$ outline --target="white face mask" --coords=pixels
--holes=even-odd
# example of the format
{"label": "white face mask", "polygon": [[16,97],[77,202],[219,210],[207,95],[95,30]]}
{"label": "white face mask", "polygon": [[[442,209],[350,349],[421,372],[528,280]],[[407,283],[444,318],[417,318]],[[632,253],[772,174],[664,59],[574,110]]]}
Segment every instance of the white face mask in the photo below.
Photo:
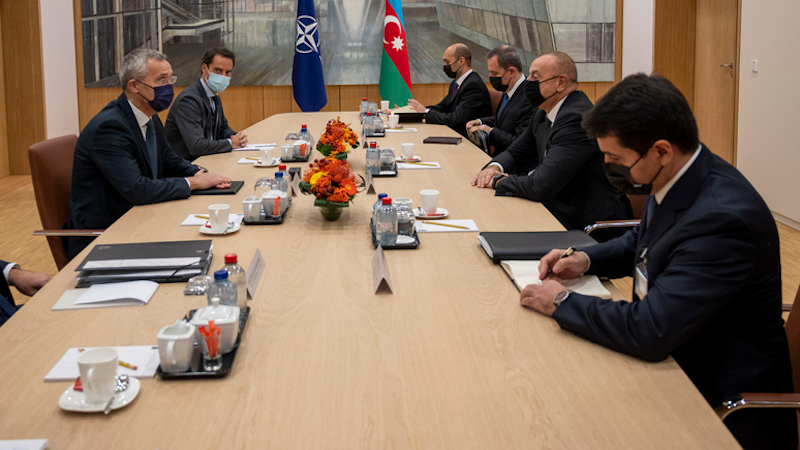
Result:
{"label": "white face mask", "polygon": [[209,71],[209,77],[207,81],[208,88],[217,93],[221,93],[230,85],[231,77],[224,76],[219,74],[213,73]]}

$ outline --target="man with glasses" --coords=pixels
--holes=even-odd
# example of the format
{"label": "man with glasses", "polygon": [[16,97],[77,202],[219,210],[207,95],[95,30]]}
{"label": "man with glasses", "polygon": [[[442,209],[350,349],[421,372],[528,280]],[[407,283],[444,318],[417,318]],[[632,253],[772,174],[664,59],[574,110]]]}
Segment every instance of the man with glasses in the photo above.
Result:
{"label": "man with glasses", "polygon": [[490,83],[494,89],[503,93],[502,99],[494,116],[490,116],[472,120],[465,125],[470,135],[480,131],[484,132],[488,138],[489,151],[492,156],[497,156],[506,150],[524,131],[528,126],[534,110],[526,96],[524,86],[526,82],[520,56],[512,46],[502,45],[489,52],[487,56],[487,62],[490,78]]}
{"label": "man with glasses", "polygon": [[498,196],[516,196],[543,203],[566,229],[581,229],[598,221],[631,218],[632,214],[628,198],[611,185],[604,172],[602,155],[595,139],[590,138],[581,126],[582,115],[594,106],[586,95],[578,89],[577,70],[573,60],[565,53],[553,52],[542,55],[531,63],[529,81],[525,85],[525,93],[531,104],[538,107],[524,133],[504,152],[493,159],[472,181],[472,186],[495,189]]}
{"label": "man with glasses", "polygon": [[178,155],[190,161],[204,155],[228,152],[247,145],[247,136],[242,132],[238,133],[229,127],[228,122],[225,116],[219,94],[227,88],[230,82],[235,61],[235,53],[225,48],[211,48],[203,55],[201,67],[201,78],[179,94],[170,110],[165,126],[165,134],[168,141]]}
{"label": "man with glasses", "polygon": [[466,45],[459,43],[452,45],[445,50],[443,57],[443,69],[447,77],[455,80],[450,84],[448,95],[437,105],[426,107],[416,99],[410,99],[408,106],[418,112],[426,113],[426,123],[446,125],[467,138],[466,122],[477,117],[484,117],[492,115],[490,95],[480,76],[471,68],[471,53]]}
{"label": "man with glasses", "polygon": [[[164,137],[162,123],[156,113],[167,108],[173,99],[173,83],[177,80],[165,55],[150,49],[136,49],[124,57],[119,75],[123,93],[97,114],[82,131],[75,149],[69,214],[64,229],[105,229],[134,206],[187,198],[193,190],[230,187],[230,179],[207,171],[177,156]],[[69,237],[66,242],[68,256],[72,258],[87,246],[93,237]]]}

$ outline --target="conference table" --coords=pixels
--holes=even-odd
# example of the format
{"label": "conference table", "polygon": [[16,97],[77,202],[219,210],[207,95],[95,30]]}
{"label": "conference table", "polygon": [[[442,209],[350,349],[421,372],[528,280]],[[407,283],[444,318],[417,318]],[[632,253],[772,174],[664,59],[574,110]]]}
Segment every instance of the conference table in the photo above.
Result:
{"label": "conference table", "polygon": [[[106,416],[61,411],[57,400],[72,382],[43,382],[45,375],[69,347],[155,345],[158,331],[184,315],[197,298],[183,296],[184,283],[162,284],[146,306],[56,311],[50,310],[65,290],[75,288],[75,268],[90,249],[85,250],[22,308],[0,331],[0,439],[47,438],[52,449],[209,449],[213,448],[338,449],[547,449],[737,448],[736,442],[673,358],[652,364],[612,351],[560,329],[552,319],[520,306],[518,292],[500,267],[487,258],[474,232],[420,234],[419,249],[386,251],[392,291],[374,294],[369,219],[376,196],[361,192],[337,222],[324,221],[310,196],[296,196],[282,226],[243,226],[237,233],[213,237],[215,259],[211,270],[220,269],[225,253],[235,252],[246,269],[258,249],[266,261],[232,372],[226,378],[189,380],[141,379],[141,391],[133,403]],[[427,136],[458,136],[450,129],[437,125],[409,124],[419,132],[391,134],[374,140],[399,152],[401,142],[413,142],[422,160],[440,162],[441,170],[402,170],[396,178],[374,178],[377,191],[419,202],[420,189],[439,189],[440,203],[454,219],[473,219],[482,231],[554,231],[563,229],[541,203],[494,195],[494,190],[471,188],[471,179],[490,159],[467,140],[458,145],[427,145],[422,142]],[[227,203],[237,213],[259,177],[271,177],[276,170],[236,162],[255,153],[237,152],[202,157],[196,163],[246,184],[234,196],[193,196],[186,200],[134,207],[96,240],[95,244],[206,239],[196,228],[178,226],[189,213],[205,213],[210,204]],[[283,143],[286,135],[306,124],[317,139],[328,120],[340,116],[344,122],[358,124],[356,112],[274,115],[245,130],[251,143]],[[348,158],[354,171],[364,174],[365,151],[359,147]]]}

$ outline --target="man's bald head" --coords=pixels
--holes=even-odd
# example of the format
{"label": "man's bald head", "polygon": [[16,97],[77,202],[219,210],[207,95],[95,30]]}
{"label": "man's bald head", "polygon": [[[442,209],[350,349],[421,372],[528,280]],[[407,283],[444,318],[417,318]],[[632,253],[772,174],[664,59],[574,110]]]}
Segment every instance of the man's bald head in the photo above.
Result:
{"label": "man's bald head", "polygon": [[471,68],[471,53],[469,49],[465,44],[461,43],[457,43],[448,47],[445,52],[445,59],[450,56],[449,62],[453,63],[454,62],[461,58],[465,58],[464,59],[466,66]]}
{"label": "man's bald head", "polygon": [[536,59],[541,59],[546,65],[550,66],[551,72],[554,75],[558,75],[562,74],[566,76],[569,83],[576,86],[578,83],[577,69],[573,60],[568,54],[562,52],[554,51],[542,55]]}

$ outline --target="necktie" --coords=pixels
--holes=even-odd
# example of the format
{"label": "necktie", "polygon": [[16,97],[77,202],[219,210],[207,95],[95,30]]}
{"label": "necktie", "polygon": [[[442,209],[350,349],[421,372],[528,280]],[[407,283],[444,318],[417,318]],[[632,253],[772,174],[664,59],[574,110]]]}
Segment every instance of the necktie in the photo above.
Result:
{"label": "necktie", "polygon": [[450,95],[449,98],[451,101],[455,99],[457,95],[457,93],[459,89],[459,85],[455,82],[453,82],[453,87]]}
{"label": "necktie", "polygon": [[499,118],[502,111],[509,101],[508,93],[504,93],[499,107],[496,114],[496,117]]}
{"label": "necktie", "polygon": [[147,123],[146,134],[146,144],[150,161],[150,165],[153,176],[153,180],[158,178],[157,166],[158,168],[157,159],[157,146],[155,133],[152,119]]}
{"label": "necktie", "polygon": [[211,140],[215,140],[217,135],[217,108],[216,102],[219,97],[215,96],[211,98],[210,104],[211,112],[212,112],[211,117],[211,127],[209,139]]}

